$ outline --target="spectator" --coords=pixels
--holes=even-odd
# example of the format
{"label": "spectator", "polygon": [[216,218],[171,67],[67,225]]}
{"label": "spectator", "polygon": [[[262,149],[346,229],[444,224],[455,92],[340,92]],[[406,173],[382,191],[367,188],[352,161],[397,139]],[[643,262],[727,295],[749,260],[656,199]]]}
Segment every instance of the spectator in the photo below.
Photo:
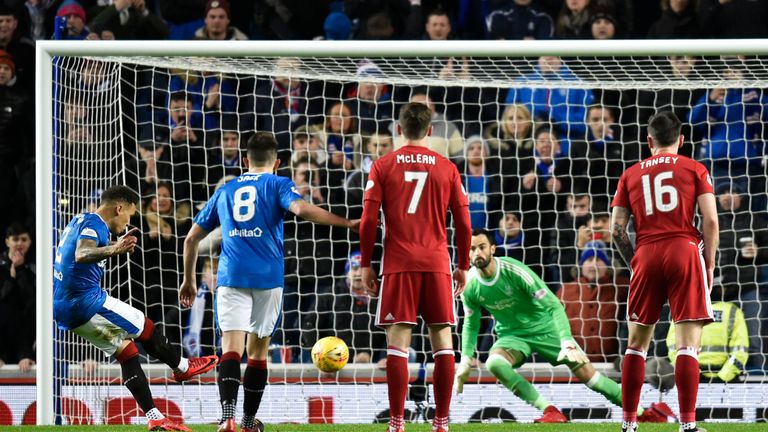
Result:
{"label": "spectator", "polygon": [[[429,138],[429,148],[439,154],[446,157],[453,157],[461,154],[464,149],[464,140],[457,126],[452,122],[448,121],[442,113],[438,112],[432,99],[426,93],[415,93],[410,97],[410,102],[423,103],[429,107],[432,113],[432,134]],[[403,145],[403,137],[398,135],[395,139],[395,146],[398,148]],[[394,136],[396,132],[396,125],[394,122],[390,125],[390,129]]]}
{"label": "spectator", "polygon": [[429,40],[447,40],[451,38],[451,30],[452,30],[450,17],[446,11],[442,9],[435,9],[428,14],[425,26],[425,35],[421,38]]}
{"label": "spectator", "polygon": [[538,237],[527,235],[523,230],[521,220],[521,214],[516,211],[506,211],[499,220],[497,225],[498,229],[495,234],[496,246],[496,256],[506,256],[511,257],[525,263],[537,274],[541,274],[541,259],[540,248],[538,244]]}
{"label": "spectator", "polygon": [[54,6],[55,2],[45,1],[33,1],[25,1],[24,5],[29,16],[29,32],[28,36],[34,41],[48,39],[50,34],[50,33],[46,27],[46,20],[50,9]]}
{"label": "spectator", "polygon": [[469,210],[472,228],[491,228],[491,221],[497,221],[501,216],[501,203],[502,199],[501,188],[502,179],[495,159],[489,157],[489,148],[480,136],[473,136],[467,139],[464,159],[457,164],[460,175],[469,200]]}
{"label": "spectator", "polygon": [[597,9],[590,19],[590,26],[592,39],[599,40],[604,40],[613,39],[617,36],[616,19],[609,11],[599,11]]}
{"label": "spectator", "polygon": [[345,185],[346,201],[342,198],[337,199],[336,202],[345,202],[348,212],[347,216],[352,219],[358,219],[362,214],[362,209],[364,188],[367,183],[369,172],[374,162],[380,158],[394,151],[394,145],[392,136],[387,133],[381,133],[372,135],[363,139],[364,150],[361,152],[356,152],[356,171],[352,172],[346,180]]}
{"label": "spectator", "polygon": [[360,148],[361,136],[357,133],[358,129],[357,120],[353,115],[349,104],[340,101],[331,104],[328,109],[322,130],[318,131],[321,138],[325,145],[325,149],[330,158],[330,164],[334,169],[351,170],[354,166],[353,162],[355,150]]}
{"label": "spectator", "polygon": [[147,192],[154,189],[156,184],[164,180],[169,181],[174,178],[173,174],[174,170],[172,151],[168,145],[168,138],[159,130],[157,135],[153,135],[151,130],[148,129],[143,132],[138,144],[138,169],[135,171],[138,175],[139,186],[138,190],[142,192]]}
{"label": "spectator", "polygon": [[360,265],[360,255],[359,251],[353,251],[350,255],[345,268],[345,277],[337,282],[332,296],[326,296],[323,300],[333,302],[333,307],[324,307],[320,309],[334,311],[318,327],[324,328],[329,335],[334,334],[344,340],[349,347],[353,363],[370,363],[377,362],[386,357],[386,340],[385,333],[375,325],[375,316],[377,305],[377,299],[369,296],[362,284]]}
{"label": "spectator", "polygon": [[715,287],[721,287],[721,293],[715,293],[712,297],[726,301],[738,302],[745,318],[749,337],[749,360],[746,367],[762,367],[766,350],[761,341],[760,322],[765,322],[768,317],[768,308],[765,303],[760,301],[768,292],[767,287],[761,287],[759,270],[768,264],[768,224],[763,213],[751,212],[743,200],[744,190],[738,183],[723,182],[716,187],[719,211],[720,243],[717,267],[720,276],[715,278]]}
{"label": "spectator", "polygon": [[[551,123],[561,131],[564,137],[583,137],[586,130],[585,120],[586,108],[593,103],[594,97],[590,90],[578,89],[522,88],[513,88],[508,91],[505,104],[519,103],[524,104],[536,119]],[[577,81],[577,77],[559,57],[551,56],[541,56],[533,73],[524,76],[516,80],[521,83],[554,80]],[[568,148],[564,146],[563,153],[568,154]]]}
{"label": "spectator", "polygon": [[96,33],[92,34],[86,26],[86,13],[83,7],[75,0],[67,0],[57,10],[56,17],[66,17],[66,33],[62,37],[63,40],[82,40],[86,39],[95,40],[100,38]]}
{"label": "spectator", "polygon": [[587,226],[590,222],[591,197],[588,193],[574,192],[567,196],[565,210],[558,213],[557,219],[556,230],[550,238],[548,265],[547,278],[554,292],[560,284],[570,282],[575,279],[573,268],[576,264],[579,251],[588,241],[576,241],[582,237],[586,237],[585,232]]}
{"label": "spectator", "polygon": [[768,2],[748,0],[699,0],[698,9],[699,20],[707,36],[715,38],[763,38],[768,37]]}
{"label": "spectator", "polygon": [[[747,360],[747,350],[749,346],[749,336],[744,314],[735,304],[726,302],[714,302],[712,306],[714,322],[704,326],[701,337],[701,346],[698,359],[700,367],[702,381],[713,382],[732,382],[745,372],[745,364]],[[678,348],[675,344],[675,326],[671,323],[666,340],[668,347],[670,360],[674,365],[678,352]]]}
{"label": "spectator", "polygon": [[324,166],[328,157],[317,131],[310,132],[306,125],[301,125],[292,134],[292,149],[291,158],[292,164],[303,159],[310,159],[314,161],[320,166]]}
{"label": "spectator", "polygon": [[169,93],[184,92],[191,101],[193,114],[196,124],[201,123],[203,128],[208,131],[219,129],[222,117],[228,118],[237,114],[237,104],[236,91],[230,79],[221,74],[206,72],[199,73],[195,71],[185,70],[172,70],[169,86]]}
{"label": "spectator", "polygon": [[591,36],[590,25],[590,21],[592,13],[591,8],[591,0],[565,0],[556,21],[557,23],[555,33],[559,38],[566,39],[589,39]]}
{"label": "spectator", "polygon": [[159,125],[167,125],[169,129],[171,142],[174,146],[191,145],[203,146],[204,132],[201,130],[202,122],[202,115],[200,111],[194,109],[193,101],[185,91],[177,91],[170,94],[167,110],[159,112],[156,118],[155,123]]}
{"label": "spectator", "polygon": [[19,82],[19,86],[24,88],[28,95],[34,94],[35,68],[35,61],[34,42],[24,36],[24,32],[19,28],[19,12],[13,8],[0,4],[0,50],[6,51],[13,59],[15,66],[15,74]]}
{"label": "spectator", "polygon": [[491,149],[491,153],[503,157],[513,156],[522,157],[533,155],[534,142],[532,137],[533,127],[533,120],[530,112],[525,104],[516,104],[507,105],[502,115],[502,119],[485,130],[484,136]]}
{"label": "spectator", "polygon": [[163,19],[168,23],[169,31],[169,39],[174,40],[189,40],[195,38],[195,33],[204,23],[204,18],[207,4],[206,0],[158,0],[160,13]]}
{"label": "spectator", "polygon": [[553,23],[551,17],[545,13],[538,10],[532,6],[533,0],[514,0],[507,10],[498,9],[490,13],[486,18],[486,26],[488,33],[490,39],[514,40],[529,39],[534,39],[538,40],[549,39],[553,36]]}
{"label": "spectator", "polygon": [[109,0],[104,4],[91,9],[92,20],[89,26],[96,34],[101,34],[105,31],[111,32],[116,40],[151,40],[166,39],[168,35],[168,27],[161,19],[147,8],[144,0]]}
{"label": "spectator", "polygon": [[190,311],[182,340],[184,349],[188,356],[210,355],[215,354],[219,346],[215,323],[214,302],[217,283],[218,258],[211,257],[203,260],[202,270],[198,287],[198,292]]}
{"label": "spectator", "polygon": [[228,0],[209,0],[206,4],[204,16],[204,26],[199,28],[194,34],[194,38],[200,40],[248,40],[248,36],[235,27],[230,26],[230,6]]}
{"label": "spectator", "polygon": [[619,321],[624,319],[629,280],[622,277],[613,277],[611,262],[605,251],[606,245],[601,241],[593,241],[588,243],[581,253],[578,261],[580,272],[578,280],[564,284],[557,294],[564,306],[574,338],[592,361],[611,362],[619,355]]}
{"label": "spectator", "polygon": [[243,173],[244,161],[242,157],[241,144],[241,135],[235,124],[225,124],[225,128],[218,132],[211,133],[217,135],[213,140],[214,143],[210,153],[208,166],[202,167],[194,167],[197,171],[198,176],[192,176],[193,179],[207,179],[207,181],[198,181],[193,183],[193,201],[197,203],[205,202],[215,192],[213,187],[220,179],[232,176],[239,176]]}
{"label": "spectator", "polygon": [[697,19],[695,1],[689,0],[661,0],[662,16],[650,27],[647,37],[651,39],[691,39],[700,37],[702,32]]}
{"label": "spectator", "polygon": [[[763,125],[768,119],[768,96],[759,88],[714,88],[700,98],[689,113],[689,121],[705,140],[701,147],[699,157],[707,165],[716,184],[721,179],[730,178],[756,198],[751,204],[754,210],[765,210],[765,172],[762,166],[762,157],[765,153],[763,134]],[[726,78],[732,81],[737,81],[742,78],[745,66],[740,58],[727,58]]]}
{"label": "spectator", "polygon": [[35,354],[34,350],[36,322],[35,318],[36,308],[36,278],[33,257],[31,233],[27,228],[15,222],[6,230],[5,239],[6,250],[0,256],[0,366],[4,363],[18,363],[23,372],[27,372],[34,363]]}
{"label": "spectator", "polygon": [[572,173],[574,184],[581,190],[589,191],[593,196],[608,198],[616,189],[619,178],[624,168],[622,151],[623,147],[613,111],[608,107],[596,104],[589,107],[587,111],[587,140],[572,140],[570,153],[573,164],[573,169]]}
{"label": "spectator", "polygon": [[331,12],[326,18],[324,24],[324,32],[326,40],[349,40],[351,37],[352,23],[347,15],[342,12]]}
{"label": "spectator", "polygon": [[356,74],[360,80],[352,95],[355,99],[352,111],[359,121],[359,126],[362,133],[372,133],[387,130],[394,117],[394,106],[389,87],[381,82],[366,81],[366,78],[375,78],[379,80],[385,76],[380,68],[374,63],[366,60],[359,65]]}

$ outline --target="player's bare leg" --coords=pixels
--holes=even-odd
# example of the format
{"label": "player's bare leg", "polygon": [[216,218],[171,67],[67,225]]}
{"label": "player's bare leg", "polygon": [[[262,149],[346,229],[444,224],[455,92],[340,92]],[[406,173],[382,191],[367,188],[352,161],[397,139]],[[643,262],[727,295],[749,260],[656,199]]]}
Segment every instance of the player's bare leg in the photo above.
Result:
{"label": "player's bare leg", "polygon": [[411,343],[412,325],[406,324],[393,324],[386,327],[387,342],[388,341],[386,366],[388,393],[390,409],[390,420],[388,432],[400,432],[404,431],[404,407],[409,379],[408,368],[408,349]]}
{"label": "player's bare leg", "polygon": [[433,381],[436,404],[436,410],[432,428],[433,432],[448,432],[448,418],[450,407],[455,369],[455,356],[452,344],[452,327],[447,324],[442,324],[438,325],[428,325],[428,331],[433,353],[433,357],[435,365],[433,376]]}
{"label": "player's bare leg", "polygon": [[654,325],[645,326],[634,322],[628,323],[629,333],[628,344],[622,364],[622,378],[621,382],[622,398],[622,406],[624,414],[624,420],[621,431],[628,432],[633,432],[637,430],[637,411],[639,403],[640,395],[645,378],[645,364],[647,352],[654,330]]}
{"label": "player's bare leg", "polygon": [[242,357],[245,347],[245,342],[246,332],[238,330],[222,332],[222,356],[219,366],[219,372],[218,383],[222,413],[221,422],[217,430],[219,432],[237,432],[237,427],[235,420],[236,403],[241,380],[240,367]]}
{"label": "player's bare leg", "polygon": [[241,423],[241,432],[264,432],[264,426],[261,421],[255,418],[259,408],[268,378],[267,359],[270,337],[260,337],[250,332],[247,336],[247,347],[246,347],[248,358],[247,367],[243,377],[244,402],[243,413],[243,417]]}
{"label": "player's bare leg", "polygon": [[689,432],[704,431],[696,426],[695,411],[699,382],[700,368],[698,360],[698,355],[704,321],[686,321],[675,323],[676,341],[678,348],[678,353],[675,364],[675,382],[678,392],[678,398],[680,410],[680,431]]}
{"label": "player's bare leg", "polygon": [[191,431],[187,427],[167,419],[155,406],[146,376],[140,365],[138,349],[132,340],[125,340],[122,345],[114,354],[115,359],[120,363],[122,374],[123,383],[131,393],[139,406],[144,412],[148,420],[148,430],[187,431]]}

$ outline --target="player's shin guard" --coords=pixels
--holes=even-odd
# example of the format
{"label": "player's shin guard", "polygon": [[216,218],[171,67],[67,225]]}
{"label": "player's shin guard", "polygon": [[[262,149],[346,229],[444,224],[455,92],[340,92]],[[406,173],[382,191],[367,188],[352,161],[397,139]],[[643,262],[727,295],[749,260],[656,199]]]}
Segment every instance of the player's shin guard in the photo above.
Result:
{"label": "player's shin guard", "polygon": [[132,342],[124,348],[120,354],[116,356],[116,360],[120,363],[122,374],[123,383],[128,389],[133,396],[139,406],[148,418],[151,416],[150,412],[154,413],[156,411],[147,379],[140,365],[137,346]]}
{"label": "player's shin guard", "polygon": [[542,397],[534,387],[523,377],[515,371],[508,359],[498,354],[490,354],[485,364],[487,369],[508,389],[513,392],[516,396],[538,409],[543,410],[552,404]]}
{"label": "player's shin guard", "polygon": [[436,426],[447,428],[448,417],[450,408],[455,370],[455,357],[453,349],[444,349],[433,353],[434,364],[435,363],[433,376],[434,390],[436,402],[436,410],[434,420]]}
{"label": "player's shin guard", "polygon": [[408,368],[408,353],[394,346],[388,346],[387,351],[387,360],[386,364],[387,378],[388,394],[390,410],[390,426],[397,428],[403,428],[404,407],[409,379]]}
{"label": "player's shin guard", "polygon": [[595,372],[591,379],[584,384],[592,390],[603,395],[612,403],[618,406],[622,406],[622,393],[619,384],[598,372]]}
{"label": "player's shin guard", "polygon": [[219,365],[219,371],[218,384],[222,409],[222,420],[226,420],[235,417],[235,413],[236,405],[240,383],[240,367],[242,354],[235,352],[227,352],[222,355]]}
{"label": "player's shin guard", "polygon": [[259,408],[267,381],[268,377],[267,360],[260,360],[248,359],[247,367],[243,377],[244,401],[243,417],[241,425],[245,428],[253,428],[255,416]]}
{"label": "player's shin guard", "polygon": [[693,347],[681,347],[678,352],[675,364],[675,383],[677,388],[680,414],[679,420],[681,424],[695,422],[695,409],[699,384],[700,369],[697,349]]}
{"label": "player's shin guard", "polygon": [[629,422],[637,422],[637,413],[641,392],[645,377],[645,372],[646,352],[638,348],[628,347],[625,352],[625,356],[622,365],[622,378],[621,382],[622,402],[622,406],[624,414],[624,421]]}
{"label": "player's shin guard", "polygon": [[[182,359],[179,349],[172,347],[166,337],[160,332],[156,330],[153,321],[146,317],[143,330],[137,341],[141,343],[147,353],[161,361],[176,371],[181,367]],[[185,372],[185,368],[181,368],[181,372]]]}

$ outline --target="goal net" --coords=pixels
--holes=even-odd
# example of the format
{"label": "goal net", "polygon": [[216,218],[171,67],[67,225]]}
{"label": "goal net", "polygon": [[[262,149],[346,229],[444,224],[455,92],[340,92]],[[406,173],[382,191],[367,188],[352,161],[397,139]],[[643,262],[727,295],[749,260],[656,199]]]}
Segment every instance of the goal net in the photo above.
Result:
{"label": "goal net", "polygon": [[[104,187],[124,183],[141,195],[140,211],[131,223],[142,231],[136,252],[107,261],[104,289],[145,313],[185,356],[212,354],[219,350],[214,304],[220,232],[212,232],[202,243],[198,279],[200,292],[192,309],[179,308],[178,291],[182,272],[182,244],[193,219],[217,187],[243,173],[244,143],[256,131],[273,131],[279,143],[280,173],[292,179],[305,199],[347,218],[360,218],[366,176],[374,160],[403,145],[394,128],[400,107],[409,100],[426,103],[434,110],[430,148],[456,163],[469,196],[472,227],[492,230],[499,256],[510,256],[530,266],[563,301],[575,337],[601,373],[619,380],[618,361],[626,346],[626,304],[629,270],[612,247],[607,214],[619,177],[626,168],[650,154],[646,143],[648,117],[667,109],[682,119],[685,144],[680,153],[701,161],[710,169],[719,201],[721,238],[713,299],[723,333],[713,335],[703,351],[716,382],[701,386],[702,417],[744,422],[764,417],[768,393],[764,376],[768,309],[765,139],[768,116],[768,65],[759,45],[743,44],[741,53],[722,41],[691,43],[636,41],[595,52],[583,43],[499,43],[430,45],[419,42],[353,45],[251,44],[173,44],[90,43],[43,44],[45,66],[40,73],[38,199],[38,265],[48,270],[59,234],[74,215],[93,210]],[[357,234],[313,224],[288,216],[285,222],[285,311],[270,348],[270,382],[258,416],[266,422],[337,422],[368,423],[387,418],[386,379],[378,362],[386,356],[385,333],[374,325],[376,302],[360,290]],[[23,421],[34,421],[34,400],[39,423],[131,423],[144,416],[121,383],[119,365],[71,333],[51,329],[51,278],[42,274],[38,326],[38,388],[19,387],[13,410],[26,411]],[[576,381],[565,367],[552,367],[536,354],[519,371],[573,420],[620,420],[621,410]],[[160,410],[191,423],[215,422],[220,413],[214,372],[183,386],[172,381],[168,367],[142,356]],[[452,421],[534,420],[540,412],[520,401],[481,366],[452,406]],[[431,416],[431,353],[424,328],[416,326],[410,356],[411,383],[407,408],[415,422]],[[649,356],[656,365],[643,392],[641,406],[663,399],[677,410],[676,390],[671,385],[668,310],[656,330]],[[316,339],[336,334],[349,344],[352,360],[338,376],[318,373],[308,356]],[[477,355],[483,363],[494,340],[492,317],[483,315]],[[717,376],[724,361],[736,367],[737,376]]]}

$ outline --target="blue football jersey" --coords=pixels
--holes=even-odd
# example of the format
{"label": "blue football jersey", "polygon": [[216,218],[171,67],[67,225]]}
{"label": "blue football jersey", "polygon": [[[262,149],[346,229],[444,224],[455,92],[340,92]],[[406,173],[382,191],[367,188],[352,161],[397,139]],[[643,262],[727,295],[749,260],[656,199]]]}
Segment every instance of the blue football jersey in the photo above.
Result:
{"label": "blue football jersey", "polygon": [[195,218],[195,222],[208,232],[221,225],[222,233],[222,248],[218,266],[218,285],[236,288],[270,289],[284,286],[284,234],[283,221],[290,204],[301,197],[290,179],[267,173],[252,174],[246,173],[219,188],[203,209]]}
{"label": "blue football jersey", "polygon": [[110,234],[107,224],[97,213],[86,213],[74,217],[63,231],[56,252],[54,266],[54,317],[59,327],[66,330],[76,328],[91,319],[103,305],[107,295],[100,285],[104,272],[106,260],[96,263],[75,263],[75,255],[77,244],[80,239],[88,239],[96,241],[98,247],[103,247],[109,245]]}

